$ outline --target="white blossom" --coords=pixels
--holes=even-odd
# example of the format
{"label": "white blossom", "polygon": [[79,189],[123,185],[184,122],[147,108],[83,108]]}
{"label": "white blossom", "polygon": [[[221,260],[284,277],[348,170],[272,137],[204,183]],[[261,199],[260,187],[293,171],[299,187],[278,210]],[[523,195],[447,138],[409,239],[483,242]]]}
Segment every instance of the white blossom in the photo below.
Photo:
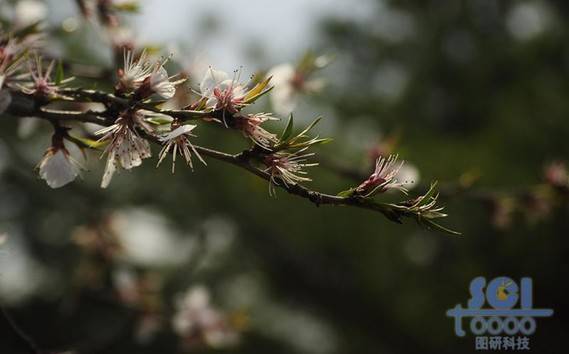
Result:
{"label": "white blossom", "polygon": [[175,173],[175,167],[176,157],[178,153],[183,157],[188,165],[193,168],[191,157],[192,157],[192,151],[204,165],[207,165],[188,138],[196,136],[191,131],[197,127],[196,125],[187,124],[185,125],[181,125],[165,135],[159,138],[164,145],[159,155],[159,160],[157,166],[161,163],[168,154],[168,153],[172,152],[173,159],[172,168],[172,173]]}
{"label": "white blossom", "polygon": [[123,57],[123,69],[119,69],[118,75],[119,77],[119,82],[116,89],[127,92],[138,89],[143,84],[144,80],[152,74],[153,70],[153,66],[148,60],[146,51],[143,51],[137,59],[132,51],[125,51]]}
{"label": "white blossom", "polygon": [[149,78],[149,82],[150,88],[152,92],[157,94],[163,98],[168,99],[172,98],[175,94],[175,83],[171,82],[167,72],[164,68],[162,63],[157,63],[154,70]]}
{"label": "white blossom", "polygon": [[36,23],[45,19],[47,14],[47,8],[46,4],[42,1],[34,0],[20,0],[16,2],[14,17],[14,22],[20,27],[24,27]]}
{"label": "white blossom", "polygon": [[142,160],[151,157],[151,151],[148,141],[140,136],[135,130],[137,126],[144,128],[146,125],[143,120],[142,114],[138,112],[127,112],[120,116],[113,125],[99,130],[95,135],[104,135],[98,140],[109,142],[102,156],[107,155],[107,161],[101,185],[102,188],[107,188],[118,166],[124,169],[129,170],[142,164]]}
{"label": "white blossom", "polygon": [[210,67],[207,71],[203,79],[200,84],[200,91],[203,96],[207,98],[206,107],[215,110],[222,109],[232,113],[235,113],[242,107],[246,93],[245,88],[239,81],[239,71],[236,71],[233,78],[229,78],[228,74],[222,71],[216,70]]}
{"label": "white blossom", "polygon": [[45,180],[48,185],[52,188],[59,188],[75,180],[80,173],[82,167],[70,154],[68,150],[64,147],[61,141],[61,145],[57,144],[50,147],[46,152],[37,167],[40,177]]}
{"label": "white blossom", "polygon": [[170,99],[176,94],[175,86],[185,80],[171,81],[173,77],[169,77],[167,72],[164,66],[169,58],[158,60],[152,64],[148,59],[145,50],[137,60],[131,51],[125,51],[124,58],[124,68],[118,71],[119,81],[116,87],[119,92],[124,93],[135,92],[139,98],[145,98],[157,94],[165,99]]}
{"label": "white blossom", "polygon": [[318,91],[322,89],[324,82],[319,79],[308,79],[307,75],[301,72],[291,64],[286,63],[276,66],[270,70],[267,76],[271,76],[274,87],[270,96],[271,105],[276,113],[284,116],[290,114],[296,107],[302,93],[310,93]]}
{"label": "white blossom", "polygon": [[398,181],[402,181],[404,184],[406,189],[411,189],[419,183],[420,179],[420,173],[418,168],[414,165],[407,162],[402,165],[395,177]]}

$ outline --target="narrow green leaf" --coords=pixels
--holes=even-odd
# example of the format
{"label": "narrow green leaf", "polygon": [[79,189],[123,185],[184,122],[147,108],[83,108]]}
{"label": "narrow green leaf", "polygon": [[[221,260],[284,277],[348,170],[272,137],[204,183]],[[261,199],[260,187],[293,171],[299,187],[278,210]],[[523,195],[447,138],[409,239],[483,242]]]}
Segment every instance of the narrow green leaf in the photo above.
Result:
{"label": "narrow green leaf", "polygon": [[273,88],[271,87],[265,89],[268,85],[272,77],[268,77],[263,80],[255,85],[252,89],[248,91],[246,96],[244,98],[244,103],[251,103],[263,95],[264,95],[269,92]]}
{"label": "narrow green leaf", "polygon": [[123,1],[125,2],[114,4],[113,3],[113,8],[118,11],[121,11],[131,13],[135,13],[140,11],[140,6],[138,2],[139,1]]}
{"label": "narrow green leaf", "polygon": [[81,137],[70,136],[69,137],[71,141],[72,141],[81,147],[94,149],[98,149],[106,144],[106,142],[104,142],[87,138]]}
{"label": "narrow green leaf", "polygon": [[350,188],[347,190],[345,190],[338,193],[337,196],[346,198],[352,196],[354,193],[356,189],[354,188]]}
{"label": "narrow green leaf", "polygon": [[55,83],[56,85],[60,85],[61,83],[64,79],[64,72],[63,65],[61,60],[59,60],[57,66],[56,70]]}
{"label": "narrow green leaf", "polygon": [[310,145],[322,144],[326,144],[332,142],[333,140],[333,138],[319,138],[311,141]]}
{"label": "narrow green leaf", "polygon": [[289,117],[289,119],[280,139],[282,143],[283,142],[285,141],[291,136],[293,127],[293,114],[291,113]]}
{"label": "narrow green leaf", "polygon": [[438,181],[433,181],[435,182],[432,182],[429,189],[418,204],[418,206],[420,206],[428,203],[433,196],[435,195],[436,191],[436,187],[438,183]]}
{"label": "narrow green leaf", "polygon": [[291,139],[291,141],[287,146],[291,148],[295,148],[308,147],[315,145],[328,143],[332,141],[334,139],[330,138],[315,138],[308,141],[304,141],[296,143],[292,142],[297,140],[299,138],[297,137],[293,139]]}
{"label": "narrow green leaf", "polygon": [[146,121],[147,122],[154,125],[161,125],[170,124],[172,121],[173,120],[168,118],[170,117],[160,117],[159,116],[155,117],[147,118]]}
{"label": "narrow green leaf", "polygon": [[441,225],[429,219],[424,219],[424,218],[420,220],[419,221],[419,222],[427,227],[436,231],[452,235],[459,236],[463,234],[459,232],[452,230]]}
{"label": "narrow green leaf", "polygon": [[323,117],[317,117],[314,121],[305,128],[302,132],[297,135],[297,137],[302,137],[310,131],[322,118]]}
{"label": "narrow green leaf", "polygon": [[13,33],[14,37],[19,38],[23,38],[31,34],[39,33],[40,31],[40,25],[43,21],[37,21],[14,32]]}

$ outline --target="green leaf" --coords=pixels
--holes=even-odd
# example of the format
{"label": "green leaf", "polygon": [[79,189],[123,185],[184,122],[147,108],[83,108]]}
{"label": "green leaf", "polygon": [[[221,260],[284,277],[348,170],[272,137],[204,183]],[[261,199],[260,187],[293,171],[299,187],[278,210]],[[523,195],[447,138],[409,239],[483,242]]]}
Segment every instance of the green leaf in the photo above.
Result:
{"label": "green leaf", "polygon": [[333,138],[318,138],[310,141],[310,145],[325,144],[329,143],[333,141]]}
{"label": "green leaf", "polygon": [[438,183],[438,181],[433,181],[435,182],[432,182],[429,189],[426,193],[427,194],[423,195],[418,205],[419,206],[429,203],[432,197],[434,197],[434,196],[436,192],[436,187]]}
{"label": "green leaf", "polygon": [[57,66],[55,78],[55,84],[59,86],[64,79],[64,72],[63,65],[61,60],[59,60]]}
{"label": "green leaf", "polygon": [[314,61],[316,57],[313,51],[311,50],[307,50],[299,61],[297,65],[297,70],[304,73],[310,73],[314,68]]}
{"label": "green leaf", "polygon": [[140,8],[138,1],[134,0],[132,1],[125,1],[120,3],[114,4],[113,3],[113,8],[118,11],[121,11],[130,13],[134,13],[139,12]]}
{"label": "green leaf", "polygon": [[347,198],[352,196],[356,190],[356,188],[350,188],[347,190],[345,190],[338,193],[337,196]]}
{"label": "green leaf", "polygon": [[296,143],[293,142],[299,138],[297,137],[293,139],[291,139],[291,142],[286,146],[289,148],[296,148],[307,147],[320,144],[325,144],[330,142],[334,140],[331,138],[315,138],[308,141],[304,141]]}
{"label": "green leaf", "polygon": [[172,119],[168,117],[165,117],[157,116],[155,117],[147,118],[146,121],[147,122],[154,125],[161,125],[170,124],[172,121]]}
{"label": "green leaf", "polygon": [[317,117],[314,121],[305,128],[302,132],[297,135],[297,138],[303,137],[323,118],[321,117]]}
{"label": "green leaf", "polygon": [[272,86],[268,88],[267,87],[272,77],[268,77],[263,80],[255,85],[252,89],[248,91],[246,96],[244,98],[244,103],[246,104],[251,103],[258,99],[260,97],[271,91],[273,87]]}
{"label": "green leaf", "polygon": [[34,34],[41,32],[40,27],[42,21],[37,21],[14,32],[13,31],[13,36],[17,38],[23,38],[29,35]]}
{"label": "green leaf", "polygon": [[69,135],[72,141],[80,146],[87,148],[96,149],[98,149],[106,144],[106,142],[104,142],[87,138],[79,137],[77,137]]}
{"label": "green leaf", "polygon": [[291,113],[289,117],[289,119],[280,139],[282,143],[283,142],[285,141],[291,136],[293,127],[293,114]]}
{"label": "green leaf", "polygon": [[418,220],[419,222],[420,223],[424,225],[428,228],[436,231],[448,234],[458,236],[463,235],[460,232],[452,230],[441,225],[437,223],[430,219],[423,219],[425,218]]}

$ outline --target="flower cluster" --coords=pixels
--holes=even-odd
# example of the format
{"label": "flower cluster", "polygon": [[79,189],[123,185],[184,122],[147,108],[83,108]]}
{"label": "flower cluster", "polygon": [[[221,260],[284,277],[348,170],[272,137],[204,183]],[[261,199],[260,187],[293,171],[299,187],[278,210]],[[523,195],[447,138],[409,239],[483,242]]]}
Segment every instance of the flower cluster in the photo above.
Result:
{"label": "flower cluster", "polygon": [[[106,156],[107,161],[101,184],[102,189],[108,187],[117,169],[129,170],[142,165],[142,161],[152,156],[149,138],[164,145],[158,155],[158,166],[171,153],[173,157],[172,172],[175,171],[176,156],[180,155],[192,169],[192,156],[196,157],[205,165],[205,161],[191,141],[198,124],[188,124],[182,119],[147,110],[155,106],[160,101],[152,101],[153,96],[168,100],[175,96],[177,86],[185,80],[174,81],[174,76],[169,76],[164,66],[169,58],[152,61],[144,49],[138,55],[131,51],[125,51],[123,57],[123,67],[117,71],[116,96],[135,102],[134,106],[121,109],[110,125],[95,132],[100,138],[89,146],[105,146],[101,157]],[[253,103],[272,89],[270,76],[257,81],[253,79],[246,85],[240,81],[240,70],[235,71],[231,78],[227,73],[209,67],[199,85],[199,99],[191,105],[191,110],[181,110],[207,121],[223,122],[225,127],[239,131],[260,150],[256,156],[262,171],[268,175],[270,194],[275,195],[274,186],[283,185],[286,189],[296,184],[311,181],[304,169],[318,164],[307,160],[315,155],[307,151],[311,146],[329,141],[328,139],[310,138],[307,134],[319,120],[314,122],[298,134],[292,135],[293,123],[292,115],[281,137],[263,128],[265,122],[279,120],[270,113],[243,113],[242,109]],[[53,187],[60,187],[74,180],[79,174],[80,169],[61,142],[65,139],[72,143],[78,142],[66,133],[57,137],[60,142],[49,148],[40,164],[40,175]],[[56,61],[51,61],[45,68],[40,57],[36,56],[29,64],[28,81],[18,82],[18,89],[25,94],[39,96],[49,100],[59,90],[59,86],[71,80],[61,78],[59,72],[56,80],[51,79]],[[53,173],[51,166],[62,166],[66,164],[61,176]],[[152,103],[144,107],[142,103]]]}
{"label": "flower cluster", "polygon": [[[196,88],[190,88],[185,74],[170,75],[166,68],[171,56],[153,60],[146,49],[121,51],[122,67],[117,70],[113,94],[100,91],[64,87],[72,78],[64,79],[63,64],[53,60],[47,63],[37,54],[27,61],[27,72],[23,67],[32,46],[19,38],[0,34],[0,112],[11,107],[11,94],[15,92],[32,103],[29,110],[10,109],[10,113],[37,116],[48,120],[55,128],[52,143],[37,166],[39,175],[51,188],[59,188],[76,179],[84,168],[70,152],[69,147],[102,149],[101,158],[107,157],[101,184],[101,188],[107,188],[117,170],[131,170],[142,165],[145,160],[152,157],[151,142],[163,145],[158,156],[157,168],[171,153],[173,174],[178,154],[192,170],[194,157],[206,165],[203,154],[241,167],[268,181],[270,195],[275,196],[277,186],[295,194],[305,197],[318,204],[323,200],[328,204],[347,205],[353,204],[382,212],[397,222],[400,216],[414,216],[420,220],[429,220],[445,216],[433,205],[437,197],[421,197],[410,204],[375,204],[370,198],[390,190],[398,190],[406,194],[410,178],[403,178],[404,162],[398,162],[397,156],[381,157],[377,159],[373,173],[356,187],[334,196],[311,191],[302,185],[313,180],[306,169],[319,165],[311,148],[332,140],[312,135],[311,131],[322,118],[318,118],[296,133],[292,113],[281,134],[271,132],[269,123],[280,120],[269,112],[251,112],[244,110],[273,90],[272,105],[276,112],[291,111],[295,105],[294,98],[300,93],[316,92],[323,84],[312,77],[313,73],[327,65],[329,58],[307,54],[297,66],[288,65],[275,68],[264,75],[253,75],[248,82],[241,81],[241,69],[231,75],[210,66]],[[238,154],[230,154],[194,145],[200,123],[213,125],[240,132],[250,143],[248,148]],[[102,23],[114,28],[113,17],[118,3],[110,0],[98,0],[96,10]],[[72,135],[76,120],[103,126],[93,133],[99,140]],[[90,16],[89,1],[77,1],[85,15]],[[93,102],[98,103],[98,108],[88,108]],[[64,122],[75,122],[65,127]]]}

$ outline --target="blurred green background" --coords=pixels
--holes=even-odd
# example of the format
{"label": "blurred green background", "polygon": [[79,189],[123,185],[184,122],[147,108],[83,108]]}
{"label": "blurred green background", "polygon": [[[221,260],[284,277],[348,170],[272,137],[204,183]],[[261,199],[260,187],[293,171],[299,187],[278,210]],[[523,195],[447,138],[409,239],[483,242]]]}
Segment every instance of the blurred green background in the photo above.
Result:
{"label": "blurred green background", "polygon": [[[11,318],[47,353],[72,350],[82,353],[176,353],[189,352],[284,353],[450,353],[474,351],[474,337],[457,338],[446,310],[469,300],[468,283],[476,276],[533,277],[535,306],[555,309],[553,318],[538,319],[536,333],[530,338],[533,353],[563,353],[567,323],[569,232],[567,199],[545,207],[525,192],[539,190],[545,164],[569,157],[569,3],[562,1],[451,0],[342,2],[338,0],[279,5],[262,1],[244,2],[142,1],[142,19],[128,18],[140,34],[159,33],[162,25],[176,35],[148,40],[170,40],[178,45],[176,56],[198,57],[199,51],[208,51],[210,60],[228,71],[243,64],[249,72],[298,59],[306,49],[336,55],[333,64],[316,74],[328,82],[320,93],[303,97],[294,117],[306,123],[320,113],[326,118],[317,130],[335,141],[316,149],[323,159],[361,170],[369,168],[369,150],[397,135],[394,151],[420,169],[421,181],[412,193],[420,193],[431,179],[440,181],[448,217],[444,224],[464,233],[459,237],[432,233],[411,222],[399,226],[372,212],[342,207],[316,207],[280,190],[276,198],[269,197],[267,183],[234,167],[208,159],[208,166],[197,165],[194,172],[179,165],[173,177],[167,167],[154,168],[153,162],[116,176],[108,190],[98,189],[103,163],[92,153],[83,180],[53,191],[34,175],[33,168],[50,142],[48,125],[40,122],[35,128],[4,115],[0,121],[0,230],[9,236],[0,250],[0,297]],[[205,345],[186,345],[171,327],[178,295],[198,284],[208,287],[212,302],[240,332],[239,345],[219,349]],[[109,51],[89,41],[97,36],[97,26],[80,24],[72,32],[56,29],[70,16],[77,16],[72,2],[47,1],[54,40],[49,41],[48,51],[92,65],[108,66]],[[247,143],[234,133],[201,125],[196,143],[235,153],[247,147]],[[356,183],[322,168],[312,168],[313,188],[334,194]],[[3,318],[0,322],[0,353],[25,353],[28,347]],[[479,177],[464,193],[453,189],[465,174]],[[120,289],[134,289],[136,300],[125,300]],[[255,112],[271,109],[266,99],[254,106]],[[501,212],[511,217],[507,223],[500,222]],[[255,27],[234,23],[257,21]],[[184,13],[195,21],[182,22]]]}

